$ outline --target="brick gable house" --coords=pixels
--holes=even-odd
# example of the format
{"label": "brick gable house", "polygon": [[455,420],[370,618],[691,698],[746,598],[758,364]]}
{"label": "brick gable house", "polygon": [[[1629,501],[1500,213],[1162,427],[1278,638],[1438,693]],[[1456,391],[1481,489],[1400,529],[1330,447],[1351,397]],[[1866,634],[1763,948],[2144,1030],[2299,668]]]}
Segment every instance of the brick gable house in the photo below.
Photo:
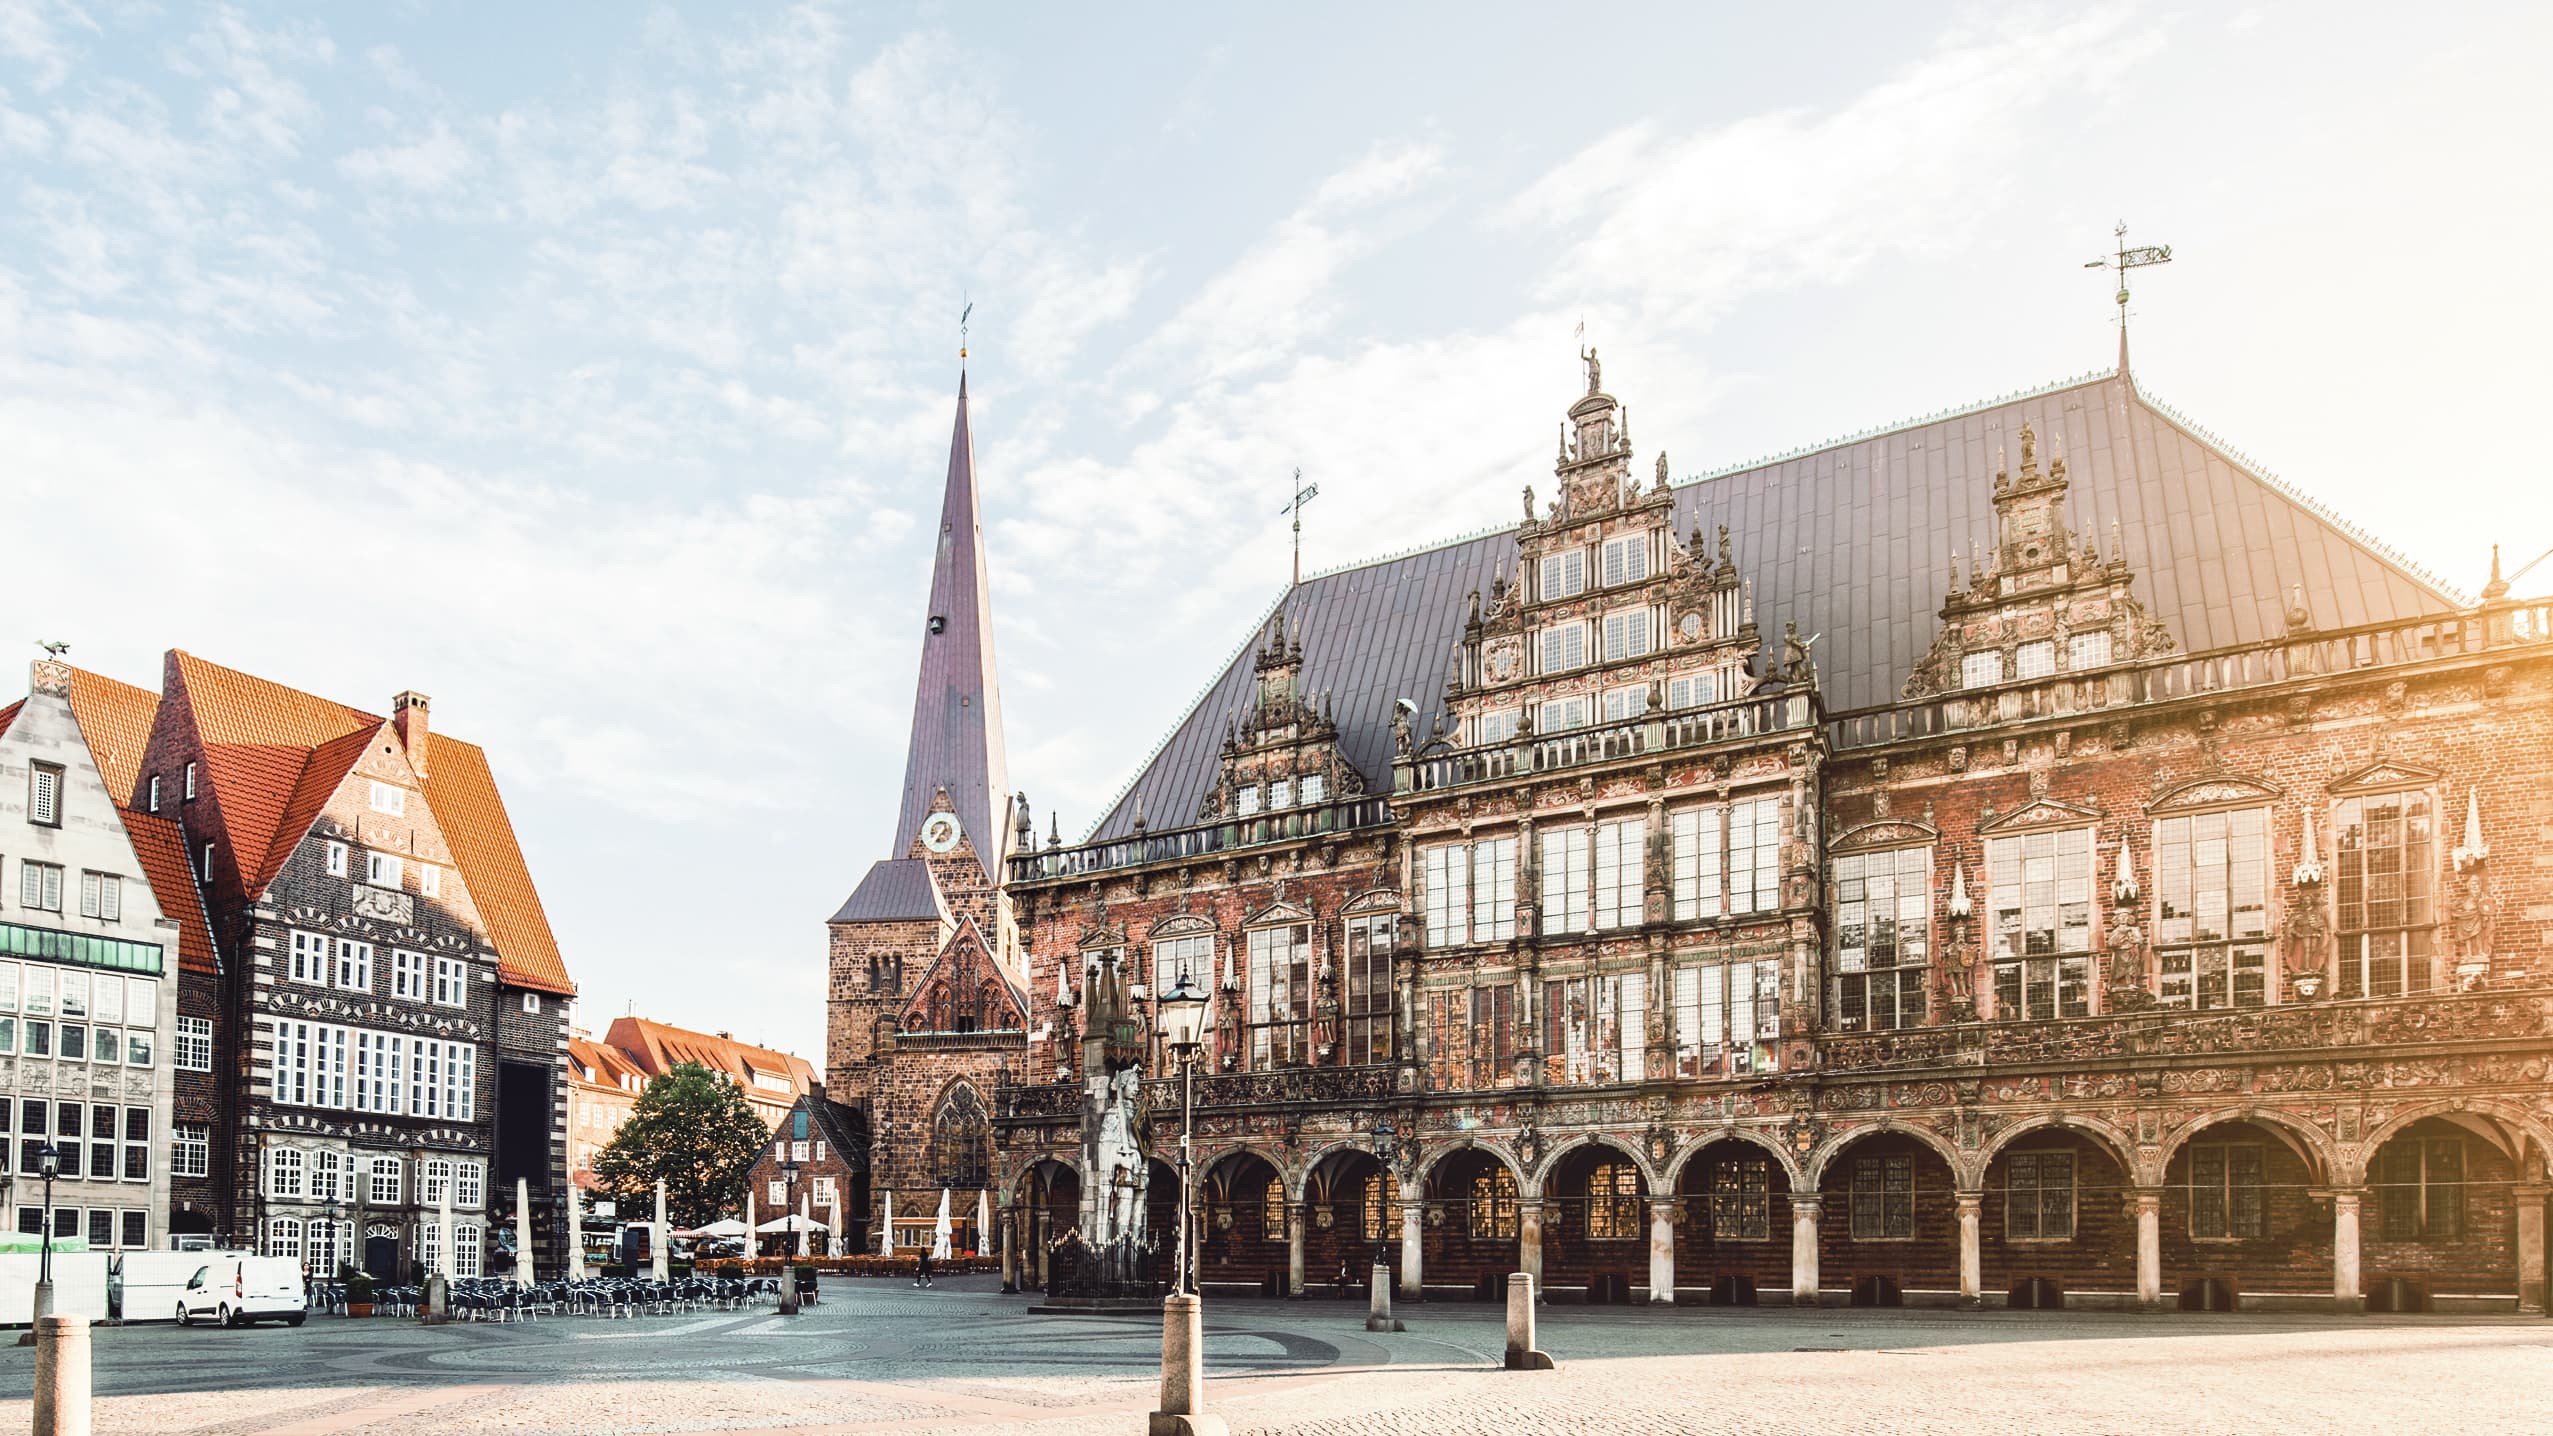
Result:
{"label": "brick gable house", "polygon": [[[2224,449],[2118,370],[1684,483],[1641,460],[1590,353],[1587,390],[1567,403],[1549,502],[1527,487],[1517,527],[1303,580],[1078,843],[1013,841],[995,901],[1015,911],[1030,1009],[996,1095],[991,1193],[1014,1281],[1030,1282],[1080,1206],[1076,996],[1095,975],[1122,986],[1144,1024],[1165,973],[1206,973],[1216,991],[1208,1072],[1197,1082],[1199,1243],[1207,1282],[1297,1293],[1382,1257],[1406,1295],[1491,1293],[1509,1270],[1536,1271],[1557,1300],[2545,1310],[2553,963],[2543,926],[2553,614],[2493,576],[2476,600],[2455,593]],[[909,989],[880,958],[951,926],[927,892],[873,872],[848,915],[910,934],[834,951],[835,1043],[912,1122],[956,1074],[886,1018]],[[1173,1149],[1178,1093],[1155,1057],[1151,1147]],[[1177,1178],[1156,1160],[1147,1197],[1166,1243]]]}
{"label": "brick gable house", "polygon": [[562,1243],[565,1130],[560,1080],[570,983],[482,750],[431,730],[423,694],[398,694],[388,720],[173,651],[167,656],[160,706],[137,780],[181,826],[222,960],[218,978],[181,993],[180,1017],[212,1062],[180,1100],[209,1118],[205,1174],[177,1194],[197,1231],[324,1269],[348,1260],[379,1274],[405,1276],[438,1261],[445,1237],[435,1211],[449,1183],[453,1200],[452,1264],[462,1276],[485,1271],[492,1228],[509,1217],[518,1180],[531,1190],[537,1257]]}

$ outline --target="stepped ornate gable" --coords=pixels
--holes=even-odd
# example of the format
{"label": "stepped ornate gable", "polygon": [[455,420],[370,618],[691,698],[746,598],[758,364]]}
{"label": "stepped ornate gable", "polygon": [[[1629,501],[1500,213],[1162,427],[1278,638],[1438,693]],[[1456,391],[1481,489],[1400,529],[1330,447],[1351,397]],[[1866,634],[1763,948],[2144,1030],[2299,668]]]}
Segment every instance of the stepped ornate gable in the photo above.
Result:
{"label": "stepped ornate gable", "polygon": [[[2492,583],[2471,602],[2392,556],[2146,397],[2125,368],[1680,485],[1642,457],[1591,353],[1585,393],[1567,400],[1548,500],[1527,487],[1517,527],[1319,576],[1292,587],[1083,843],[999,844],[941,777],[959,830],[1003,881],[971,899],[1017,919],[988,961],[1026,994],[1018,1031],[965,1031],[907,1010],[923,966],[955,937],[972,865],[916,841],[873,871],[835,926],[835,1068],[853,1048],[879,1094],[878,1158],[917,1180],[950,1091],[998,1079],[986,1190],[1012,1282],[1034,1285],[1080,1208],[1083,1077],[1072,1006],[1089,973],[1122,973],[1130,1033],[1150,1033],[1154,995],[1182,968],[1211,975],[1213,1042],[1198,1090],[1201,1275],[1212,1286],[1285,1292],[1363,1275],[1380,1250],[1405,1296],[1492,1295],[1508,1271],[1536,1271],[1554,1300],[2543,1310],[2553,1024],[2553,862],[2536,849],[2553,816],[2553,611]],[[1155,1243],[1172,1242],[1178,1176],[1157,1160],[1143,1188]],[[1153,1150],[1170,1150],[1179,1101],[1154,1050]],[[952,453],[951,511],[973,509]]]}

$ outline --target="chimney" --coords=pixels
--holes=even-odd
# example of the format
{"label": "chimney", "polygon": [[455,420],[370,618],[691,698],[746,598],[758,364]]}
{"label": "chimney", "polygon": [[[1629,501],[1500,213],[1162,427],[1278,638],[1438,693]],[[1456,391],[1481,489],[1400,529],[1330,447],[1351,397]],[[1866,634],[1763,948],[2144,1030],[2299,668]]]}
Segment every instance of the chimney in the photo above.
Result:
{"label": "chimney", "polygon": [[427,774],[429,733],[428,696],[410,689],[395,696],[392,705],[394,726],[406,750],[410,764],[421,779]]}

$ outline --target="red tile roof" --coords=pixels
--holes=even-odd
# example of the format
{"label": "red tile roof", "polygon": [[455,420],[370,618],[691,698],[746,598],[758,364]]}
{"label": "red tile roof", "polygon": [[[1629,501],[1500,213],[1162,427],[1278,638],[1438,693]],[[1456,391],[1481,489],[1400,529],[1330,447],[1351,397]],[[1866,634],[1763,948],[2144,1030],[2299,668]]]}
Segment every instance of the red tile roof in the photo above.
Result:
{"label": "red tile roof", "polygon": [[[630,1055],[607,1043],[572,1037],[568,1046],[571,1063],[571,1076],[576,1080],[621,1091],[634,1090],[623,1085],[623,1078],[635,1079],[637,1086],[643,1088],[648,1075]],[[584,1074],[589,1071],[593,1074],[589,1079]]]}
{"label": "red tile roof", "polygon": [[128,808],[122,811],[124,825],[162,915],[180,924],[179,948],[180,968],[184,972],[209,976],[218,974],[218,965],[210,938],[208,918],[192,872],[182,830],[172,819]]}
{"label": "red tile roof", "polygon": [[696,1062],[734,1078],[750,1092],[755,1071],[788,1077],[796,1094],[805,1092],[818,1080],[814,1066],[798,1056],[737,1041],[731,1037],[687,1030],[626,1015],[613,1021],[604,1040],[634,1057],[650,1075],[660,1075],[682,1061]]}
{"label": "red tile roof", "polygon": [[515,986],[572,996],[576,992],[483,749],[439,732],[431,736],[429,767],[423,778],[426,796],[500,955],[503,980]]}
{"label": "red tile roof", "polygon": [[158,694],[90,671],[72,668],[69,698],[73,713],[110,796],[120,805],[136,801],[141,764],[151,737],[160,701]]}
{"label": "red tile roof", "polygon": [[[202,660],[182,651],[171,651],[173,680],[184,686],[247,893],[263,892],[367,747],[388,726],[381,717]],[[566,995],[575,991],[482,749],[439,732],[433,735],[425,793],[500,960],[502,979],[511,985]]]}
{"label": "red tile roof", "polygon": [[0,707],[0,735],[5,735],[14,719],[24,706],[25,700],[19,699]]}

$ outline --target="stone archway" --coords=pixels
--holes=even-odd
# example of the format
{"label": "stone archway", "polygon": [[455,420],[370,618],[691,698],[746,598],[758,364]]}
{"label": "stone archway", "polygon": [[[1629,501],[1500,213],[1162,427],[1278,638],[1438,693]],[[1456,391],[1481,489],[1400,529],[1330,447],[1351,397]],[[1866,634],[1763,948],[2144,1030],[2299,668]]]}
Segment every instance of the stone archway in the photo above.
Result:
{"label": "stone archway", "polygon": [[1283,1295],[1289,1266],[1288,1223],[1291,1208],[1284,1179],[1274,1162],[1254,1151],[1234,1148],[1218,1156],[1205,1167],[1199,1181],[1201,1233],[1197,1278],[1201,1287],[1245,1290],[1255,1294]]}
{"label": "stone archway", "polygon": [[1676,1167],[1675,1269],[1679,1289],[1693,1289],[1711,1304],[1745,1305],[1786,1300],[1791,1283],[1792,1181],[1788,1161],[1772,1144],[1736,1134],[1707,1139]]}
{"label": "stone archway", "polygon": [[1493,1300],[1503,1298],[1506,1277],[1519,1268],[1522,1224],[1521,1186],[1516,1169],[1499,1152],[1482,1145],[1466,1145],[1441,1153],[1424,1169],[1421,1244],[1424,1287],[1448,1295],[1459,1294]]}
{"label": "stone archway", "polygon": [[1802,1262],[1801,1234],[1795,1230],[1794,1298],[1836,1304],[1888,1306],[1956,1302],[1961,1288],[1958,1215],[1959,1168],[1956,1158],[1930,1130],[1886,1124],[1856,1129],[1835,1139],[1809,1169],[1817,1175],[1815,1260]]}
{"label": "stone archway", "polygon": [[1578,1300],[1594,1304],[1630,1302],[1633,1287],[1648,1285],[1649,1181],[1636,1153],[1609,1139],[1597,1138],[1575,1143],[1553,1155],[1538,1186],[1542,1197],[1542,1288],[1556,1300]]}
{"label": "stone archway", "polygon": [[1365,1298],[1377,1259],[1391,1267],[1399,1254],[1402,1202],[1397,1180],[1370,1151],[1344,1146],[1315,1160],[1305,1178],[1305,1267],[1307,1290]]}
{"label": "stone archway", "polygon": [[1063,1161],[1049,1157],[1034,1162],[1017,1182],[1013,1216],[1021,1260],[1017,1280],[1021,1286],[1044,1290],[1048,1282],[1051,1250],[1078,1228],[1080,1196],[1079,1172]]}
{"label": "stone archway", "polygon": [[2137,1260],[2139,1195],[2132,1152],[2112,1127],[2070,1121],[2033,1120],[2001,1133],[1979,1156],[1979,1183],[1973,1195],[1977,1225],[1977,1295],[1986,1305],[2133,1308],[2140,1300]]}
{"label": "stone archway", "polygon": [[2322,1134],[2282,1114],[2244,1110],[2213,1114],[2179,1133],[2163,1154],[2157,1202],[2158,1288],[2162,1305],[2204,1310],[2251,1306],[2314,1307],[2335,1293],[2336,1209],[2329,1183],[2330,1153]]}

